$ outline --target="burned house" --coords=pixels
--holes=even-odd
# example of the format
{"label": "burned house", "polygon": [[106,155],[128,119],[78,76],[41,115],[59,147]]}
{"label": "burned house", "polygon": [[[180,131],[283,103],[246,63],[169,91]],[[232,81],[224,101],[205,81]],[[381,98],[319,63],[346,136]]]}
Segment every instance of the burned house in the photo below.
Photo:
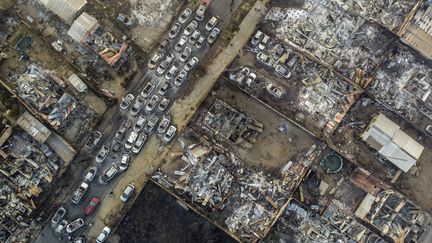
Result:
{"label": "burned house", "polygon": [[238,111],[226,103],[219,99],[216,99],[211,108],[201,117],[197,119],[197,124],[201,124],[202,129],[206,132],[214,136],[218,141],[231,143],[250,148],[255,142],[257,137],[263,130],[263,124],[248,116]]}
{"label": "burned house", "polygon": [[283,41],[299,50],[304,51],[315,57],[322,62],[332,67],[347,78],[357,83],[361,86],[365,86],[369,82],[373,75],[374,71],[381,61],[385,52],[386,48],[394,38],[383,28],[375,24],[370,23],[360,16],[349,12],[345,9],[341,3],[331,0],[322,1],[314,0],[307,0],[303,9],[272,7],[265,18],[269,26],[274,26],[273,31],[276,36]]}
{"label": "burned house", "polygon": [[95,18],[85,12],[84,12],[75,20],[68,32],[68,35],[74,40],[79,43],[87,46],[105,60],[105,62],[111,66],[113,66],[122,59],[124,59],[124,54],[128,48],[128,44],[119,40],[110,32],[104,29]]}
{"label": "burned house", "polygon": [[33,211],[43,202],[43,194],[51,189],[50,185],[53,181],[54,177],[60,168],[66,162],[62,159],[72,159],[75,152],[70,150],[71,156],[64,153],[58,153],[49,145],[56,143],[56,148],[63,146],[71,147],[69,145],[51,141],[52,132],[45,127],[27,112],[24,112],[13,126],[9,126],[2,132],[0,140],[0,223],[6,235],[0,233],[0,237],[8,235],[14,238],[10,241],[25,241],[26,237],[29,237],[30,232],[29,225],[32,220],[31,216]]}
{"label": "burned house", "polygon": [[432,49],[431,45],[432,41],[432,1],[424,1],[420,6],[413,19],[407,28],[406,31],[402,37],[403,41],[414,48],[426,57],[432,60]]}
{"label": "burned house", "polygon": [[426,60],[408,48],[397,42],[387,56],[387,60],[382,63],[377,72],[375,77],[368,90],[372,96],[399,114],[406,119],[415,124],[425,118],[432,120],[432,96],[430,95],[432,91],[432,73],[431,64]]}
{"label": "burned house", "polygon": [[224,151],[216,147],[212,147],[206,142],[193,141],[188,137],[183,137],[179,140],[184,152],[181,158],[175,162],[175,166],[163,167],[152,176],[153,180],[179,196],[192,205],[202,214],[208,216],[215,224],[229,232],[235,238],[247,242],[254,242],[264,237],[302,178],[310,164],[321,150],[313,145],[300,161],[290,161],[277,172],[271,172],[264,169],[254,168],[231,153]]}

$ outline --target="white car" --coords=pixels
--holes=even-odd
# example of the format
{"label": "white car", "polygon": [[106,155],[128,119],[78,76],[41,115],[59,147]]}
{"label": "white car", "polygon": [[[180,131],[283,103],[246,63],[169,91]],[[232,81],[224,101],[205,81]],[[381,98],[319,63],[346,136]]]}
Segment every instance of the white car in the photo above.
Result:
{"label": "white car", "polygon": [[138,136],[138,133],[136,131],[132,131],[129,136],[125,143],[125,147],[126,149],[130,149],[132,147],[136,140]]}
{"label": "white car", "polygon": [[89,182],[91,182],[94,178],[97,173],[98,170],[97,167],[91,167],[87,173],[84,179],[84,181]]}
{"label": "white car", "polygon": [[201,35],[201,32],[200,31],[196,29],[189,38],[189,44],[191,45],[193,45],[197,42]]}
{"label": "white car", "polygon": [[155,107],[157,103],[158,103],[160,98],[156,95],[153,95],[150,100],[147,104],[145,110],[148,112],[152,112]]}
{"label": "white car", "polygon": [[108,237],[111,231],[111,229],[109,227],[105,226],[102,231],[99,235],[96,240],[96,243],[103,243]]}
{"label": "white car", "polygon": [[124,171],[128,168],[130,159],[130,156],[127,154],[123,154],[120,161],[119,168],[120,171]]}
{"label": "white car", "polygon": [[184,81],[185,80],[187,75],[187,71],[185,71],[184,69],[180,71],[176,78],[174,82],[174,85],[179,87],[180,86],[181,86]]}
{"label": "white car", "polygon": [[145,133],[141,133],[133,146],[131,150],[133,153],[138,154],[142,148],[146,141],[148,137]]}
{"label": "white car", "polygon": [[180,22],[182,24],[186,22],[189,18],[192,12],[193,11],[189,8],[185,8],[187,9],[184,9],[180,16],[179,15],[178,22]]}
{"label": "white car", "polygon": [[154,69],[162,58],[162,55],[158,53],[157,53],[152,57],[153,58],[149,60],[148,64],[148,68],[150,69]]}
{"label": "white car", "polygon": [[158,76],[162,76],[171,65],[171,63],[166,60],[162,61],[161,63],[156,70],[156,75]]}
{"label": "white car", "polygon": [[212,17],[211,17],[209,21],[207,23],[205,27],[205,28],[207,31],[211,31],[217,24],[218,23],[218,19],[214,16]]}
{"label": "white car", "polygon": [[134,131],[139,132],[141,131],[144,126],[146,121],[146,117],[144,115],[140,115],[137,120],[133,128]]}
{"label": "white car", "polygon": [[170,80],[175,77],[178,71],[178,67],[175,65],[173,65],[170,69],[165,75],[165,78],[168,80]]}
{"label": "white car", "polygon": [[201,4],[196,11],[196,19],[199,21],[201,21],[204,17],[207,7],[205,4]]}
{"label": "white car", "polygon": [[168,34],[169,38],[173,39],[174,38],[176,37],[181,27],[181,24],[177,22],[171,27],[171,28]]}
{"label": "white car", "polygon": [[246,79],[245,83],[248,87],[252,87],[251,86],[255,80],[257,76],[255,73],[251,72],[248,76],[247,81]]}
{"label": "white car", "polygon": [[184,31],[184,35],[187,36],[191,35],[194,30],[198,27],[198,24],[195,20],[190,23],[189,24],[185,29]]}
{"label": "white car", "polygon": [[158,108],[160,112],[161,111],[162,112],[166,110],[169,105],[169,104],[171,100],[165,97],[164,96],[159,104]]}
{"label": "white car", "polygon": [[164,137],[164,141],[168,143],[169,142],[171,141],[176,134],[177,128],[175,126],[171,125],[168,129],[169,130],[165,133]]}
{"label": "white car", "polygon": [[114,164],[112,164],[110,168],[104,173],[103,178],[102,176],[103,181],[108,182],[118,173],[118,169],[116,165]]}
{"label": "white car", "polygon": [[194,68],[199,62],[199,59],[198,58],[194,56],[195,57],[193,57],[188,61],[184,67],[184,70],[188,72]]}
{"label": "white car", "polygon": [[108,146],[104,145],[99,151],[95,158],[96,163],[102,163],[106,158],[109,153],[110,150]]}
{"label": "white car", "polygon": [[66,208],[63,207],[59,207],[55,213],[51,220],[51,225],[53,228],[57,226],[59,224],[66,214],[67,211]]}
{"label": "white car", "polygon": [[122,102],[120,104],[120,109],[124,110],[128,109],[135,97],[131,94],[127,94],[123,99],[122,97]]}
{"label": "white car", "polygon": [[188,39],[188,37],[184,36],[182,36],[179,40],[175,46],[175,48],[174,48],[176,52],[180,53],[182,51],[186,44]]}
{"label": "white car", "polygon": [[69,235],[70,234],[82,227],[84,224],[84,220],[81,218],[79,218],[75,220],[70,223],[66,226],[66,231]]}
{"label": "white car", "polygon": [[165,132],[169,125],[171,121],[171,119],[169,115],[164,115],[157,129],[158,133],[162,134],[165,133]]}
{"label": "white car", "polygon": [[64,234],[62,233],[65,231],[67,224],[68,226],[68,221],[66,219],[62,219],[58,225],[55,229],[55,233],[58,235]]}
{"label": "white car", "polygon": [[188,59],[190,56],[192,52],[191,48],[189,47],[185,47],[179,59],[181,61],[179,62],[185,63]]}
{"label": "white car", "polygon": [[124,190],[120,197],[120,200],[123,202],[127,202],[130,197],[133,193],[135,189],[134,185],[133,184],[129,184]]}
{"label": "white car", "polygon": [[213,28],[211,32],[207,38],[207,41],[210,45],[214,43],[218,37],[220,32],[220,29],[216,28]]}

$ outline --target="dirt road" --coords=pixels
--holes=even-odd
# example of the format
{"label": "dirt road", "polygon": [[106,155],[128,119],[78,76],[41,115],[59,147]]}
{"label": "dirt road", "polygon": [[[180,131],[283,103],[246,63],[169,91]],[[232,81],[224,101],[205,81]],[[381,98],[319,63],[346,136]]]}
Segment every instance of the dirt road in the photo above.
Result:
{"label": "dirt road", "polygon": [[[183,98],[176,101],[171,108],[171,114],[179,132],[181,132],[191,119],[196,109],[205,98],[215,83],[226,67],[230,64],[237,54],[243,47],[253,33],[257,24],[261,21],[266,12],[265,2],[268,0],[259,0],[252,8],[240,25],[238,31],[231,41],[217,57],[206,68],[207,72],[199,80],[195,85],[190,93]],[[120,194],[129,183],[134,183],[137,190],[134,196],[135,199],[144,186],[147,182],[150,176],[163,162],[170,150],[170,146],[161,147],[160,139],[153,135],[144,148],[117,184],[113,189],[113,194],[106,197],[103,202],[94,220],[93,225],[88,235],[90,239],[94,239],[106,224],[113,228],[117,225],[134,200],[131,200],[126,204],[121,203],[119,199]]]}

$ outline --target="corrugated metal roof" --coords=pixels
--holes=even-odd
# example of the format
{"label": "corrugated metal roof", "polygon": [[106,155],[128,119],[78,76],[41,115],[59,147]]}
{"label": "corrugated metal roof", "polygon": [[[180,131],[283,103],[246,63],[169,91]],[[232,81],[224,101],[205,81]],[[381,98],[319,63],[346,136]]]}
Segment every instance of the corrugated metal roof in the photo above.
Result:
{"label": "corrugated metal roof", "polygon": [[366,130],[361,136],[363,140],[367,142],[370,146],[374,148],[382,155],[402,170],[406,172],[413,166],[420,157],[424,149],[424,147],[400,129],[398,125],[386,117],[382,114],[380,114],[374,118]]}
{"label": "corrugated metal roof", "polygon": [[68,79],[68,80],[74,87],[78,92],[85,92],[87,90],[87,86],[81,79],[78,75],[74,73]]}
{"label": "corrugated metal roof", "polygon": [[75,41],[80,43],[84,41],[90,33],[92,33],[98,26],[99,25],[97,19],[96,19],[90,15],[85,12],[83,12],[74,22],[68,32],[68,35],[75,40]]}
{"label": "corrugated metal roof", "polygon": [[398,125],[389,119],[384,115],[380,113],[379,115],[374,118],[373,125],[381,130],[386,134],[392,138],[396,131],[400,129],[399,125]]}
{"label": "corrugated metal roof", "polygon": [[408,154],[406,153],[402,150],[396,144],[392,143],[388,143],[383,147],[382,148],[379,152],[400,169],[405,172],[408,172],[411,167],[416,163],[416,159],[412,157]]}
{"label": "corrugated metal roof", "polygon": [[393,138],[393,142],[416,159],[419,160],[420,156],[424,149],[424,147],[404,132],[401,130],[397,130]]}
{"label": "corrugated metal roof", "polygon": [[87,2],[86,0],[39,0],[45,7],[61,18],[68,23],[70,23],[73,21],[74,17],[81,8],[84,7]]}
{"label": "corrugated metal roof", "polygon": [[16,124],[20,126],[22,128],[29,134],[38,142],[40,143],[44,143],[48,138],[51,134],[51,131],[47,128],[45,126],[29,113],[26,111],[20,116],[16,122]]}

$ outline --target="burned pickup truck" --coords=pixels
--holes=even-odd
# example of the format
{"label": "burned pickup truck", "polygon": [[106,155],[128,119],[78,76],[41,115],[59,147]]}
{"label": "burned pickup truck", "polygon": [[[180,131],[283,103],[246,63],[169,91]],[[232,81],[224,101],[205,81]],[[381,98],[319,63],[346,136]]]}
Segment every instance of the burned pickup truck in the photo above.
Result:
{"label": "burned pickup truck", "polygon": [[83,196],[87,190],[88,190],[89,186],[86,182],[82,182],[81,184],[74,193],[73,195],[72,202],[75,204],[79,204],[80,201]]}

